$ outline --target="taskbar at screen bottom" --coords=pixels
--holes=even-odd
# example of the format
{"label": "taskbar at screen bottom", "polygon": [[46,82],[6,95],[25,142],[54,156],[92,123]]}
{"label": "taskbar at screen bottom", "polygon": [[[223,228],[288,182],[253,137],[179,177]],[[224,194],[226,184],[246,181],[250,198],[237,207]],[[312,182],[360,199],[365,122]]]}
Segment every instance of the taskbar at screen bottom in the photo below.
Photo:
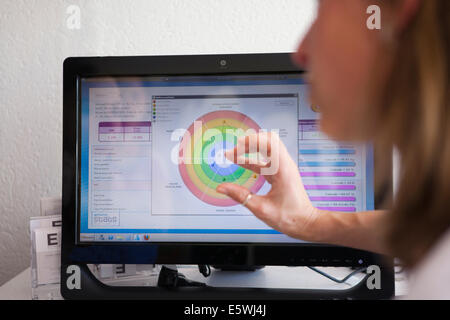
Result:
{"label": "taskbar at screen bottom", "polygon": [[192,234],[178,233],[147,233],[143,232],[141,233],[80,233],[80,242],[112,242],[116,243],[125,242],[203,242],[220,242],[229,243],[233,242],[240,243],[304,243],[304,241],[292,238],[280,233],[266,234],[216,234],[198,233]]}

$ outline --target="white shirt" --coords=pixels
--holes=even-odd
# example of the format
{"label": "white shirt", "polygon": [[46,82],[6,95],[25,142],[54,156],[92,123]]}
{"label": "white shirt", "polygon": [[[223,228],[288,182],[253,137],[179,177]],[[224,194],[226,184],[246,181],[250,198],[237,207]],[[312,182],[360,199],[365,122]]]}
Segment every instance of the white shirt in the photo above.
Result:
{"label": "white shirt", "polygon": [[450,231],[448,231],[437,243],[413,271],[410,276],[409,285],[409,292],[405,299],[420,300],[450,300]]}

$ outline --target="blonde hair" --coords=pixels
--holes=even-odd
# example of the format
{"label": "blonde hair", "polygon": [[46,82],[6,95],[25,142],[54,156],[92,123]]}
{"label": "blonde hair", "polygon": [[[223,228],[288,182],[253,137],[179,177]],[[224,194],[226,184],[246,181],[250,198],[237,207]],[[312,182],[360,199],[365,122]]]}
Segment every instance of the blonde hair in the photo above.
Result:
{"label": "blonde hair", "polygon": [[[450,60],[450,0],[423,0],[414,20],[391,47],[393,59],[393,67],[390,72],[389,79],[382,88],[381,98],[368,113],[367,125],[372,124],[376,141],[386,152],[394,146],[399,150],[401,161],[401,170],[399,180],[399,187],[392,208],[385,221],[386,245],[392,254],[400,258],[404,264],[411,267],[417,264],[450,226]],[[397,0],[389,0],[388,5],[396,4]]]}

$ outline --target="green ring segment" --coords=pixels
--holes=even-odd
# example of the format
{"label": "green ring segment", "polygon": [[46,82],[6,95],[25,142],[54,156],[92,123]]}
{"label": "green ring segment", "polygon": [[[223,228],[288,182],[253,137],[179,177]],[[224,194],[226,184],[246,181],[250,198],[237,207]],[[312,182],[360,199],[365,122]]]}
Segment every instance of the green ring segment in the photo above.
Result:
{"label": "green ring segment", "polygon": [[229,126],[225,126],[218,128],[213,128],[223,133],[221,135],[214,135],[214,140],[208,139],[204,142],[202,150],[201,150],[200,145],[206,136],[204,134],[195,144],[193,150],[193,159],[201,159],[201,164],[193,163],[193,169],[204,184],[206,180],[211,182],[206,186],[216,188],[220,184],[226,182],[233,182],[242,185],[252,176],[253,172],[241,167],[233,173],[227,176],[219,176],[211,170],[208,163],[203,160],[206,159],[210,149],[214,143],[217,143],[216,138],[218,136],[222,139],[225,135],[225,139],[233,139],[235,144],[237,143],[237,136],[224,132],[228,129],[235,130],[237,129]]}
{"label": "green ring segment", "polygon": [[[245,170],[244,168],[240,167],[234,172],[230,173],[229,175],[223,176],[219,175],[211,169],[209,164],[203,160],[203,159],[208,158],[208,155],[215,142],[213,142],[209,141],[205,143],[203,150],[203,156],[201,165],[202,171],[207,175],[209,179],[219,183],[228,182],[233,182],[240,178],[244,172]],[[194,169],[195,171],[195,166]]]}

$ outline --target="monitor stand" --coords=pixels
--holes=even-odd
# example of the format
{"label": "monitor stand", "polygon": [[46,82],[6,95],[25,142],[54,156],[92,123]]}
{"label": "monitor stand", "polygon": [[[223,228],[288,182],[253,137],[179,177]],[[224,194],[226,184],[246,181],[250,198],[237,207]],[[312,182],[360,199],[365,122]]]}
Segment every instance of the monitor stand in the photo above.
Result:
{"label": "monitor stand", "polygon": [[157,287],[166,288],[194,287],[206,287],[205,283],[194,281],[188,279],[182,274],[178,272],[176,265],[162,265],[158,278]]}
{"label": "monitor stand", "polygon": [[[61,295],[67,299],[137,299],[160,300],[264,300],[346,299],[356,300],[375,299],[391,299],[394,295],[394,271],[393,267],[382,266],[380,277],[381,288],[370,290],[366,284],[371,275],[367,275],[360,283],[348,289],[340,290],[308,289],[283,289],[210,287],[203,284],[179,277],[179,272],[170,267],[163,267],[164,273],[161,278],[161,284],[166,284],[176,280],[175,286],[137,287],[117,287],[105,285],[93,275],[86,264],[79,264],[75,265],[61,265]],[[75,276],[74,270],[79,272],[79,280]]]}

